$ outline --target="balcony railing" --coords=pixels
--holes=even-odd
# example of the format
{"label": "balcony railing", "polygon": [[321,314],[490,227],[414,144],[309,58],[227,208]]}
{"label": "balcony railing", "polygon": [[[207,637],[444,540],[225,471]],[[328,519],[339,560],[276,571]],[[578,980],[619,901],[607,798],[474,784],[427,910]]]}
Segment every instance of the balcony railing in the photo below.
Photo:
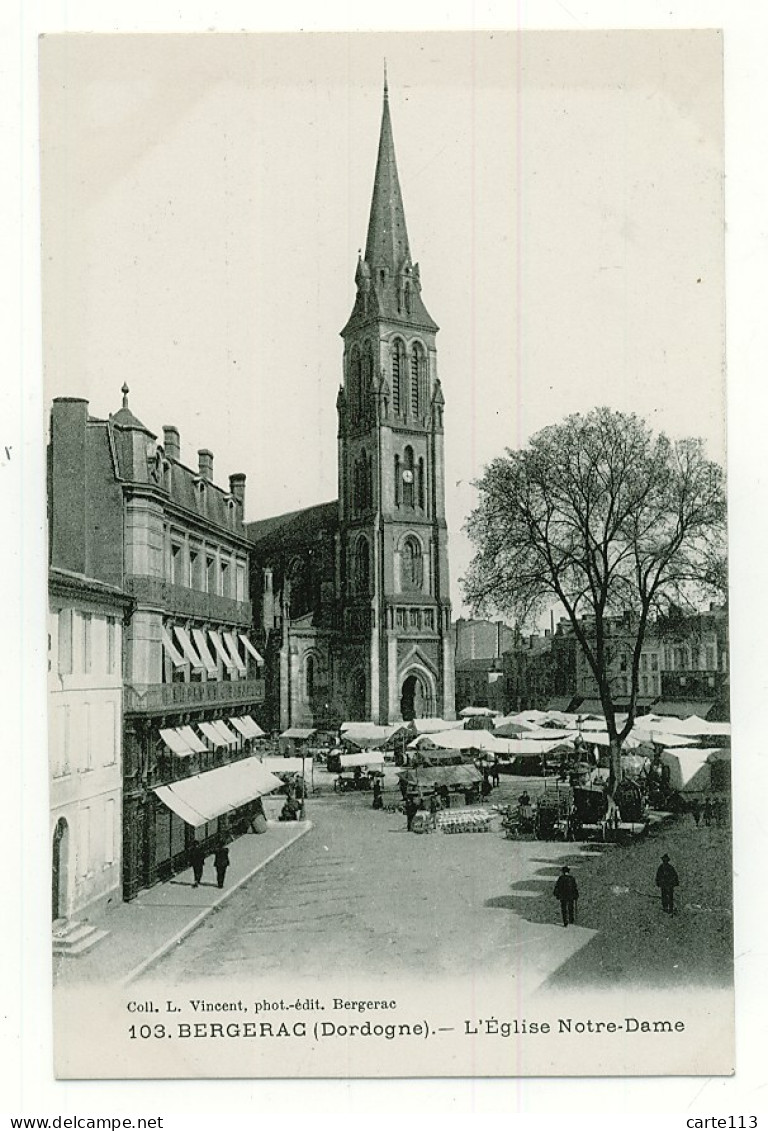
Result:
{"label": "balcony railing", "polygon": [[208,593],[174,584],[162,578],[144,575],[129,575],[126,579],[126,588],[139,603],[156,606],[166,614],[200,619],[249,627],[252,622],[252,606],[249,600],[239,601],[232,598]]}
{"label": "balcony railing", "polygon": [[232,708],[239,704],[264,702],[265,687],[264,680],[213,681],[192,683],[126,685],[124,692],[124,711],[129,712],[144,712],[193,707],[220,707]]}

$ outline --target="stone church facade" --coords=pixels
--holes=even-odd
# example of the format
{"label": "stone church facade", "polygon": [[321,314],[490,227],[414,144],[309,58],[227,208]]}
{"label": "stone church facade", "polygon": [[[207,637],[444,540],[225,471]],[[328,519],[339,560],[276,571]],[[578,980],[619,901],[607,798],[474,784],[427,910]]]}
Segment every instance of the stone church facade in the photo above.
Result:
{"label": "stone church facade", "polygon": [[437,370],[436,326],[424,303],[418,263],[412,262],[395,154],[386,83],[381,128],[365,254],[357,263],[355,304],[344,329],[343,381],[338,394],[338,500],[247,525],[253,544],[251,590],[267,661],[267,706],[273,726],[332,728],[345,719],[390,723],[426,716],[454,717],[454,672],[445,509],[443,396]]}

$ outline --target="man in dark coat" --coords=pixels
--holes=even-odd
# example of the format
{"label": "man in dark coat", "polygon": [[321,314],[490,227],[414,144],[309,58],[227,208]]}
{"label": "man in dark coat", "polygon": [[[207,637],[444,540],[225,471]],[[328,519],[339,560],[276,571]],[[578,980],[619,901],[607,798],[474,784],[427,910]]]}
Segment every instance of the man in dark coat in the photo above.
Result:
{"label": "man in dark coat", "polygon": [[201,881],[203,873],[206,854],[201,844],[197,842],[193,846],[190,853],[190,862],[192,867],[194,880],[193,887],[198,887]]}
{"label": "man in dark coat", "polygon": [[678,874],[671,864],[669,855],[665,853],[661,859],[661,863],[656,873],[655,882],[661,891],[661,899],[663,911],[674,914],[674,890],[679,884]]}
{"label": "man in dark coat", "polygon": [[383,808],[382,786],[380,778],[378,776],[373,779],[373,797],[372,808],[379,810]]}
{"label": "man in dark coat", "polygon": [[217,849],[214,856],[214,865],[216,872],[218,887],[223,889],[226,872],[230,863],[229,849],[223,842]]}
{"label": "man in dark coat", "polygon": [[576,880],[571,874],[569,866],[563,866],[555,885],[553,894],[560,902],[563,924],[564,928],[575,922],[575,909],[579,896]]}
{"label": "man in dark coat", "polygon": [[407,830],[411,832],[414,817],[420,808],[420,801],[414,793],[409,793],[406,798],[404,807],[407,820]]}

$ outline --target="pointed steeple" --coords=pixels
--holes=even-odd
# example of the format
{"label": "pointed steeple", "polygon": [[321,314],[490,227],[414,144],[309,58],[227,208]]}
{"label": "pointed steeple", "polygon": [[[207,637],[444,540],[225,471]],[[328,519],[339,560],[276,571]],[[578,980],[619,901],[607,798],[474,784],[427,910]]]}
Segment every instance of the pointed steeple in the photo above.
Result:
{"label": "pointed steeple", "polygon": [[379,144],[364,257],[359,258],[355,278],[357,293],[355,306],[343,334],[361,319],[380,318],[416,325],[432,330],[438,329],[423,304],[418,264],[412,263],[396,160],[389,104],[389,94],[385,61],[382,115]]}
{"label": "pointed steeple", "polygon": [[389,107],[388,88],[385,69],[383,105],[378,154],[366,245],[365,259],[373,271],[385,269],[392,275],[401,270],[406,262],[411,263],[404,209],[397,168]]}

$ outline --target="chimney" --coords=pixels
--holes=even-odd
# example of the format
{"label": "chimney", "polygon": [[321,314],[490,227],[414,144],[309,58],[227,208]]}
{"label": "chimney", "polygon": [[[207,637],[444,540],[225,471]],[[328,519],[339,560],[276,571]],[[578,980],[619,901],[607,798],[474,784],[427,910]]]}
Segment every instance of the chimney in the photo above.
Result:
{"label": "chimney", "polygon": [[211,482],[213,481],[213,454],[210,450],[204,449],[198,450],[199,464],[199,474],[201,478]]}
{"label": "chimney", "polygon": [[180,462],[180,437],[178,428],[172,425],[163,426],[165,456],[169,458]]}
{"label": "chimney", "polygon": [[244,504],[246,476],[244,473],[234,473],[229,476],[230,493],[237,501],[244,511]]}

